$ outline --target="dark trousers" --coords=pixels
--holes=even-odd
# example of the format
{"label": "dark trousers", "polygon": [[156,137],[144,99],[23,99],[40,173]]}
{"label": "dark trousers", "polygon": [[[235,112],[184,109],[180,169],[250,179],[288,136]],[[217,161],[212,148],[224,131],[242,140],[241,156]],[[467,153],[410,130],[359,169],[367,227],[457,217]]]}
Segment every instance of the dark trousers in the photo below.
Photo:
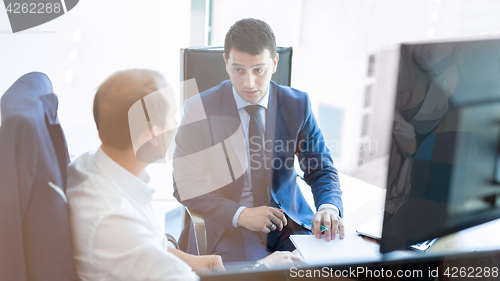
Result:
{"label": "dark trousers", "polygon": [[[220,255],[224,263],[242,261],[246,257],[246,261],[256,261],[265,257],[275,251],[294,251],[296,248],[288,237],[293,234],[312,234],[309,230],[297,224],[287,216],[287,226],[284,227],[282,231],[275,230],[270,232],[267,236],[267,241],[263,241],[265,236],[255,232],[247,230],[243,228],[239,228],[237,233],[241,233],[243,235],[236,235],[226,230],[215,247],[213,254]],[[243,250],[245,254],[240,254]]]}

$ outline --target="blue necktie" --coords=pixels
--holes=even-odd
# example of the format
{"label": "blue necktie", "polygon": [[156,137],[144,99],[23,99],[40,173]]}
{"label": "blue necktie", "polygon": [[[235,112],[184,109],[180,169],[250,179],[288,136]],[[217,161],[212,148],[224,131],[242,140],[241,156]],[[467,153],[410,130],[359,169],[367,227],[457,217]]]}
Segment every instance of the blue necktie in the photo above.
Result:
{"label": "blue necktie", "polygon": [[259,112],[265,108],[259,105],[251,105],[244,107],[250,116],[249,131],[248,138],[249,136],[250,163],[253,201],[255,207],[262,206],[269,206],[269,199],[268,190],[266,184],[266,173],[264,159],[264,129],[261,120],[261,115]]}

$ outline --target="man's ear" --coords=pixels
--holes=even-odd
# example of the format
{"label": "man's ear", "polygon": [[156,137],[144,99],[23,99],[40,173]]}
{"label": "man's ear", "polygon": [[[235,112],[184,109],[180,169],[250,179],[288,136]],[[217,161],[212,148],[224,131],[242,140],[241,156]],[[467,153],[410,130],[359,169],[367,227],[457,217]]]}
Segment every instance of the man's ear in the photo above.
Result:
{"label": "man's ear", "polygon": [[223,55],[223,56],[225,63],[226,69],[226,71],[229,75],[228,62],[225,56],[225,52]]}
{"label": "man's ear", "polygon": [[273,62],[273,71],[272,73],[274,74],[276,72],[279,59],[279,54],[276,54],[276,56]]}

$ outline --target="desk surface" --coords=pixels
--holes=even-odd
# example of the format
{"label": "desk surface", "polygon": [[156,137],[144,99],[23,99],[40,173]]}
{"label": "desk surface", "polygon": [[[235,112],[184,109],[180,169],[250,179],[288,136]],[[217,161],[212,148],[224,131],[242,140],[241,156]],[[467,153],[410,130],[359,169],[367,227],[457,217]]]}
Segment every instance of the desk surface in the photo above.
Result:
{"label": "desk surface", "polygon": [[[346,232],[355,232],[357,228],[377,215],[380,211],[384,209],[385,195],[385,190],[347,175],[341,174],[340,179],[343,192],[344,212],[344,216],[343,221],[345,226]],[[496,250],[500,249],[500,219],[489,222],[442,237],[432,246],[427,250],[424,254],[435,254],[439,255],[466,252]],[[366,242],[374,251],[379,252],[379,246],[376,240],[368,238],[363,238]],[[304,183],[300,183],[303,194],[310,194],[310,188]],[[309,196],[304,195],[314,211],[312,195]],[[405,255],[423,255],[415,251],[405,251]]]}
{"label": "desk surface", "polygon": [[[396,251],[388,254],[382,259],[370,264],[375,265],[375,269],[388,266],[392,266],[394,270],[401,269],[402,265],[399,260],[407,260],[406,265],[415,266],[417,269],[423,267],[427,273],[427,264],[429,260],[436,263],[442,262],[445,266],[471,266],[471,262],[484,268],[488,266],[498,266],[499,257],[476,259],[462,259],[456,255],[442,259],[442,254],[466,251],[500,249],[500,219],[443,237],[425,253],[419,253],[415,251]],[[377,215],[384,208],[385,190],[346,175],[340,175],[343,193],[344,209],[344,222],[347,232],[355,232],[356,228]],[[284,268],[261,272],[257,271],[237,272],[229,272],[223,275],[218,274],[202,276],[201,280],[238,280],[242,281],[251,280],[290,280],[290,268]],[[301,190],[314,211],[314,204],[310,188],[305,182],[300,182]],[[374,251],[379,252],[379,245],[371,239],[364,240]],[[334,264],[335,269],[351,270],[352,263],[343,269],[342,265]],[[317,265],[310,265],[310,269],[318,270]],[[419,261],[418,257],[424,257],[424,262]],[[347,278],[341,278],[345,280],[354,280]],[[360,265],[366,266],[366,264],[360,263]],[[391,260],[396,261],[391,264]]]}

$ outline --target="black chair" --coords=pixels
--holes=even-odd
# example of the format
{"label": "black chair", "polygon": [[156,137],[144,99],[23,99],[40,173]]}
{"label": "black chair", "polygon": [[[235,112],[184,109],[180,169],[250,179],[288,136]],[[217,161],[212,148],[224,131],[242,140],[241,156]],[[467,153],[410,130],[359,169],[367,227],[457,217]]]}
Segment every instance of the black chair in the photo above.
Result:
{"label": "black chair", "polygon": [[[219,84],[225,80],[229,79],[223,58],[224,47],[192,47],[181,49],[181,81],[185,81],[189,79],[195,78],[200,93]],[[272,77],[273,81],[280,85],[290,86],[291,84],[292,47],[278,47],[277,52],[279,55],[279,60],[277,70]],[[188,99],[194,95],[193,91],[188,91],[185,89],[181,89],[183,94],[183,100]]]}
{"label": "black chair", "polygon": [[[225,66],[223,57],[224,47],[192,47],[181,49],[181,81],[185,81],[190,79],[195,78],[198,89],[200,93],[217,85],[224,81],[229,79]],[[204,219],[201,213],[185,208],[184,220],[185,226],[190,220],[194,231],[194,236],[198,255],[207,255],[207,238]],[[279,85],[291,86],[292,47],[278,47],[276,52],[280,55],[277,69],[271,79]],[[182,88],[183,101],[198,93],[192,89]],[[189,86],[184,83],[184,87]]]}
{"label": "black chair", "polygon": [[0,153],[0,280],[78,280],[71,245],[67,200],[64,193],[65,189],[66,168],[69,160],[65,138],[57,116],[58,99],[53,92],[51,81],[45,74],[33,72],[22,76],[6,91],[1,100]]}

